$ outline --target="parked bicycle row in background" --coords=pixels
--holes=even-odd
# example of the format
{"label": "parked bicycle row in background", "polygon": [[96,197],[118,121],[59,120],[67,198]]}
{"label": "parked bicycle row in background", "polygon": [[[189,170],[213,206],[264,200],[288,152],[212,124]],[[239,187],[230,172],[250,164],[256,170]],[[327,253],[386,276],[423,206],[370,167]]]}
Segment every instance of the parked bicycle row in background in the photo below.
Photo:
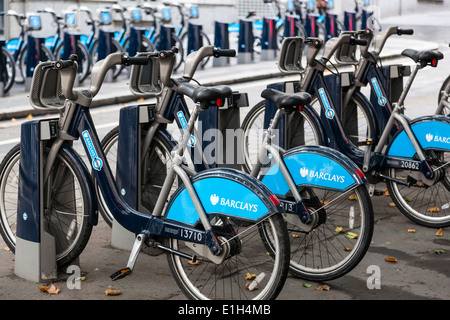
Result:
{"label": "parked bicycle row in background", "polygon": [[[36,12],[21,13],[11,10],[0,13],[3,21],[2,25],[19,26],[20,36],[0,41],[2,56],[0,63],[2,90],[3,96],[9,93],[14,83],[25,86],[25,91],[29,90],[34,69],[39,61],[66,59],[72,54],[76,54],[79,58],[77,83],[81,83],[89,76],[94,63],[115,52],[126,52],[132,56],[139,52],[159,50],[167,50],[174,46],[180,50],[173,70],[178,70],[185,60],[187,55],[203,46],[212,44],[221,49],[237,49],[240,64],[255,61],[255,55],[270,52],[270,54],[262,54],[260,59],[275,59],[282,39],[289,36],[311,37],[319,37],[325,42],[345,30],[349,31],[370,28],[375,31],[382,30],[372,11],[366,8],[371,4],[366,0],[362,6],[355,0],[355,7],[341,14],[344,19],[339,19],[337,14],[333,12],[334,1],[289,1],[281,3],[277,0],[262,0],[266,6],[272,7],[273,17],[257,17],[255,11],[249,11],[246,17],[236,22],[227,23],[217,20],[215,24],[214,37],[207,35],[199,21],[199,8],[195,5],[186,5],[180,2],[163,2],[161,7],[148,3],[140,4],[134,7],[124,7],[117,4],[93,10],[85,6],[72,6],[60,13],[50,8],[41,9]],[[42,34],[42,21],[48,21],[49,16],[55,30],[50,34]],[[125,70],[124,66],[114,66],[112,74],[113,81]],[[201,62],[200,67],[205,67],[209,60],[208,56]],[[227,61],[220,63],[216,63],[212,66],[227,65]],[[175,19],[171,10],[175,10]]]}

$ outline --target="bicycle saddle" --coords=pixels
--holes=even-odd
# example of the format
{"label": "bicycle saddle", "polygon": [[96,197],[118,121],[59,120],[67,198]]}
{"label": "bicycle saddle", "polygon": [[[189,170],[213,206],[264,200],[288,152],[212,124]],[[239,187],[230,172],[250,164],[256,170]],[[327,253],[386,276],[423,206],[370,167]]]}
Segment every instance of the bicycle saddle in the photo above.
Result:
{"label": "bicycle saddle", "polygon": [[289,94],[272,89],[268,88],[261,93],[261,97],[262,97],[271,101],[280,109],[283,109],[291,111],[296,110],[300,106],[302,106],[311,102],[311,97],[308,93],[304,92],[293,94]]}
{"label": "bicycle saddle", "polygon": [[187,96],[191,98],[195,102],[200,104],[202,108],[206,108],[210,106],[215,105],[217,99],[223,99],[232,95],[232,91],[229,87],[225,86],[203,87],[196,84],[190,83],[185,82],[180,84],[177,89],[177,92]]}
{"label": "bicycle saddle", "polygon": [[433,51],[429,50],[423,51],[419,51],[412,49],[405,49],[401,54],[404,56],[408,57],[415,61],[416,63],[420,62],[423,67],[429,64],[434,67],[438,66],[437,65],[437,61],[441,59],[443,59],[443,54],[439,51]]}

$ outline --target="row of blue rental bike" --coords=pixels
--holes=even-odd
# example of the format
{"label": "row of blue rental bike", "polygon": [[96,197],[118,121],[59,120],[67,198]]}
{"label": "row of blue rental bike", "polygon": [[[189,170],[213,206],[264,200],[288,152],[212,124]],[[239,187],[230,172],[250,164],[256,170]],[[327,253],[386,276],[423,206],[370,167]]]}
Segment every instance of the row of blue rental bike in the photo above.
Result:
{"label": "row of blue rental bike", "polygon": [[[178,71],[188,54],[202,46],[213,44],[207,34],[201,29],[195,35],[195,42],[190,42],[189,29],[190,23],[199,20],[199,8],[195,5],[187,6],[183,2],[164,2],[162,8],[146,3],[127,8],[116,4],[98,9],[97,15],[87,6],[71,6],[61,14],[49,7],[25,14],[11,10],[0,13],[3,24],[19,28],[19,36],[7,40],[2,48],[2,58],[4,62],[3,79],[3,93],[8,93],[15,83],[24,84],[27,78],[31,78],[33,69],[37,61],[27,59],[29,35],[38,43],[38,61],[66,60],[71,53],[77,53],[79,61],[77,82],[81,83],[89,77],[93,64],[103,57],[98,50],[105,51],[99,40],[100,30],[113,33],[108,53],[125,52],[133,55],[138,51],[150,51],[168,49],[175,45],[179,51],[174,69]],[[276,17],[276,36],[279,44],[287,34],[304,37],[319,37],[326,41],[330,38],[338,35],[341,31],[367,27],[379,30],[379,24],[372,12],[367,9],[370,4],[367,0],[362,4],[355,0],[355,11],[349,11],[351,17],[346,23],[341,22],[333,12],[334,2],[329,0],[324,7],[313,1],[288,1],[283,9],[278,0],[264,0],[264,3]],[[253,50],[257,53],[261,52],[262,42],[263,22],[255,17],[257,11],[250,11],[246,17],[254,19],[254,31]],[[38,41],[42,32],[42,21],[49,21],[55,30],[49,37],[47,33],[42,41]],[[232,35],[239,33],[239,22],[229,24],[227,31]],[[146,31],[138,33],[138,49],[132,42],[132,30],[142,29]],[[115,80],[123,71],[125,67],[117,66],[113,68],[112,76]],[[290,20],[294,31],[285,30],[286,20]],[[202,68],[209,62],[208,56],[199,64]],[[73,42],[74,46],[64,46],[65,42]],[[120,24],[119,28],[113,28],[113,23]],[[171,9],[176,10],[174,18]],[[172,21],[178,23],[172,27]]]}
{"label": "row of blue rental bike", "polygon": [[[412,34],[412,30],[391,27],[379,34],[376,46],[372,49],[373,31],[369,29],[343,33],[325,44],[318,38],[289,37],[283,40],[278,63],[282,72],[302,74],[300,81],[272,84],[260,94],[264,101],[252,108],[242,125],[243,170],[214,166],[196,129],[198,120],[217,117],[217,113],[247,105],[246,93],[234,92],[227,86],[204,87],[195,81],[195,72],[203,59],[236,55],[234,50],[205,46],[189,54],[185,61],[182,76],[173,77],[178,49],[142,52],[131,58],[125,53],[113,53],[93,66],[89,87],[73,89],[78,67],[76,54],[65,60],[41,62],[34,71],[29,101],[35,108],[60,110],[58,118],[26,121],[21,128],[21,142],[6,155],[0,166],[0,230],[4,240],[16,255],[16,269],[27,268],[22,262],[31,257],[38,243],[50,243],[54,251],[46,253],[58,268],[69,265],[82,253],[98,220],[98,211],[112,228],[119,226],[135,238],[126,266],[111,275],[112,280],[122,279],[133,272],[152,272],[134,268],[139,252],[145,247],[155,255],[166,253],[169,268],[181,291],[190,299],[274,299],[281,291],[289,273],[304,279],[324,281],[344,276],[360,262],[369,248],[374,228],[374,213],[370,196],[378,183],[386,183],[394,202],[402,213],[415,222],[431,227],[449,226],[450,183],[448,173],[450,165],[448,136],[450,121],[446,115],[438,114],[411,120],[403,116],[404,100],[418,70],[428,66],[436,67],[442,57],[441,52],[406,49],[402,54],[416,62],[398,102],[392,102],[387,90],[388,84],[377,62],[385,41],[392,35]],[[139,97],[152,95],[158,98],[156,102],[121,108],[119,125],[100,141],[89,108],[107,73],[113,66],[132,66],[129,81],[130,90]],[[331,58],[358,66],[351,78],[339,74],[323,75]],[[361,95],[361,88],[368,84],[373,89],[376,104]],[[180,140],[172,137],[166,127],[175,122],[181,130]],[[75,148],[80,142],[88,158],[88,167]],[[306,68],[301,65],[306,54]]]}
{"label": "row of blue rental bike", "polygon": [[[157,8],[146,3],[132,8],[127,8],[116,4],[99,9],[97,18],[91,9],[85,6],[76,6],[70,7],[61,14],[50,8],[41,9],[25,14],[11,10],[0,13],[3,23],[12,26],[19,26],[19,36],[6,40],[2,52],[5,63],[4,90],[5,94],[10,90],[14,83],[23,84],[27,76],[27,57],[29,36],[41,37],[43,27],[42,21],[50,21],[51,25],[55,27],[54,35],[46,35],[39,44],[39,61],[51,61],[66,58],[72,53],[76,53],[79,58],[79,64],[77,82],[82,83],[90,74],[92,65],[99,60],[99,45],[102,51],[99,39],[100,30],[112,33],[110,53],[130,51],[131,28],[135,25],[149,24],[140,41],[140,51],[153,51],[160,46],[161,39],[160,30],[163,24],[168,25],[172,20],[171,8],[176,8],[180,21],[176,28],[170,30],[169,49],[172,45],[177,47],[180,53],[176,60],[175,70],[179,68],[185,58],[188,47],[188,20],[199,18],[197,6],[186,8],[183,3],[173,2],[166,2],[164,7],[158,12]],[[200,30],[201,42],[208,46],[211,42],[206,33]],[[72,41],[76,44],[68,49],[72,50],[65,53],[64,41]],[[124,68],[115,66],[113,74],[114,79],[120,75]],[[111,29],[116,19],[121,25],[118,30]],[[207,63],[207,59],[202,62],[202,67]],[[86,34],[78,32],[81,28]],[[86,26],[82,25],[83,20]]]}

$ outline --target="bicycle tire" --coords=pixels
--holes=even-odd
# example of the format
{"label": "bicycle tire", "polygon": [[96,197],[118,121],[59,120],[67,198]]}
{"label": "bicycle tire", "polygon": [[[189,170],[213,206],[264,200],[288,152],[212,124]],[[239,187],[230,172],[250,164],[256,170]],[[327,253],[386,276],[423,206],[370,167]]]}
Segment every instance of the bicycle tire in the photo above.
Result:
{"label": "bicycle tire", "polygon": [[15,81],[15,76],[16,72],[15,67],[15,60],[6,48],[2,48],[2,53],[3,57],[2,58],[4,62],[6,72],[3,74],[8,78],[4,82],[3,92],[6,93],[10,90],[13,85]]}
{"label": "bicycle tire", "polygon": [[[427,181],[421,173],[408,170],[404,170],[391,168],[388,173],[390,177],[397,179],[397,181],[389,179],[386,182],[388,190],[393,201],[402,213],[404,215],[411,220],[423,226],[435,228],[442,228],[450,226],[450,213],[448,209],[450,202],[450,168],[448,164],[444,165],[450,161],[450,152],[425,150],[425,154],[435,172],[438,177],[430,186],[421,181]],[[407,186],[397,182],[399,180],[410,184]]]}
{"label": "bicycle tire", "polygon": [[[155,47],[154,46],[148,38],[144,36],[142,36],[141,40],[144,52],[151,52],[155,51]],[[122,48],[124,52],[129,53],[128,46],[129,48],[130,39],[129,37],[126,39],[125,40]]]}
{"label": "bicycle tire", "polygon": [[[198,265],[191,265],[184,259],[177,255],[171,253],[167,254],[168,265],[177,284],[181,290],[188,298],[197,300],[210,299],[228,300],[233,299],[245,300],[249,299],[262,300],[275,299],[281,290],[287,277],[289,257],[289,246],[286,227],[280,214],[276,213],[258,223],[241,220],[237,217],[228,217],[217,213],[211,221],[214,230],[218,236],[229,241],[233,247],[229,255],[220,264],[216,264],[204,257],[198,256]],[[194,251],[187,246],[185,241],[165,238],[165,243],[169,248],[190,254]],[[255,275],[262,276],[262,280],[258,284],[258,290],[246,290],[246,277],[250,278]],[[276,249],[268,254],[267,249],[268,238],[272,245],[276,245]],[[178,190],[176,194],[185,188],[183,184]],[[168,208],[173,204],[169,201]]]}
{"label": "bicycle tire", "polygon": [[[52,195],[46,197],[52,200],[51,207],[44,206],[46,212],[44,224],[44,229],[55,238],[56,250],[56,262],[59,267],[68,265],[76,259],[84,249],[87,244],[91,234],[93,226],[89,221],[89,215],[87,207],[82,199],[87,199],[87,187],[82,183],[83,179],[83,175],[66,151],[61,148],[55,161],[54,169],[60,170],[69,169],[62,175],[68,179],[60,179],[61,184],[52,186]],[[0,232],[5,242],[13,253],[15,252],[16,238],[15,222],[17,221],[17,201],[19,177],[20,149],[20,143],[10,150],[3,160],[0,165]],[[74,191],[70,188],[73,184],[78,186],[77,197],[69,201],[72,205],[76,203],[81,205],[80,212],[74,214],[68,211],[70,208],[67,203],[59,202],[65,200],[63,194]],[[71,229],[71,225],[74,220],[76,225]],[[55,175],[52,168],[51,177],[57,176]],[[70,216],[70,224],[65,219]],[[45,148],[44,153],[49,151]]]}
{"label": "bicycle tire", "polygon": [[[194,50],[190,52],[188,52],[188,34],[187,32],[182,35],[180,39],[184,49],[184,60],[186,60],[187,55],[196,50]],[[211,45],[211,42],[208,36],[202,31],[200,31],[200,35],[202,39],[202,46],[204,46]],[[200,67],[203,69],[210,59],[210,57],[205,57],[200,63]],[[196,49],[197,50],[200,48]]]}
{"label": "bicycle tire", "polygon": [[291,273],[300,278],[313,281],[329,281],[343,276],[355,268],[364,257],[370,245],[374,227],[374,215],[370,197],[365,185],[359,185],[355,188],[344,192],[308,187],[299,190],[310,213],[313,212],[324,220],[311,230],[307,231],[297,224],[289,222],[287,226],[290,234],[290,244],[291,250],[290,269]]}
{"label": "bicycle tire", "polygon": [[[170,153],[174,146],[172,142],[166,138],[166,136],[157,131],[154,136],[143,162],[143,173],[141,177],[142,186],[141,189],[141,204],[147,212],[152,212],[160,191],[159,187],[165,179],[167,169],[171,162],[171,155]],[[117,145],[119,133],[119,127],[117,126],[107,133],[101,142],[107,161],[115,177],[117,158]],[[96,182],[95,186],[98,196],[99,210],[106,223],[111,227],[114,217],[106,205]],[[146,131],[143,131],[143,135],[142,139],[145,137]],[[175,181],[174,189],[178,188]],[[162,170],[165,166],[166,170]]]}
{"label": "bicycle tire", "polygon": [[[277,37],[277,49],[281,49],[281,44],[284,38],[284,24],[277,28],[277,33],[276,31]],[[296,28],[298,31],[296,35],[294,36],[300,37],[304,40],[306,40],[306,31],[303,25],[298,22],[295,23]]]}
{"label": "bicycle tire", "polygon": [[[241,127],[243,131],[242,153],[244,157],[243,170],[248,173],[250,173],[257,158],[259,148],[263,138],[263,130],[265,110],[265,101],[259,101],[249,112],[244,119]],[[290,132],[293,134],[289,144],[291,148],[298,145],[322,145],[323,143],[324,136],[319,119],[306,107],[299,111],[295,112],[296,116],[295,122],[302,124],[302,118],[305,118],[303,130],[298,130],[298,126]],[[251,145],[252,150],[249,149]]]}
{"label": "bicycle tire", "polygon": [[[19,69],[22,77],[22,81],[17,83],[19,83],[24,84],[26,77],[26,55],[28,44],[25,44],[22,48],[20,53],[19,54]],[[41,49],[44,56],[41,60],[42,61],[50,61],[55,60],[55,58],[53,54],[50,50],[50,49],[46,47],[44,43],[41,44]]]}
{"label": "bicycle tire", "polygon": [[[78,52],[82,55],[79,55],[78,59],[78,63],[82,65],[78,67],[78,79],[79,83],[81,83],[87,78],[90,73],[90,71],[92,63],[90,54],[88,48],[83,44],[79,41],[77,43],[77,54]],[[59,61],[62,57],[64,46],[64,42],[61,42],[57,47],[55,50],[55,59]]]}
{"label": "bicycle tire", "polygon": [[[99,61],[98,60],[98,44],[99,42],[97,38],[93,43],[91,47],[90,53],[92,64],[94,64]],[[117,65],[110,68],[113,72],[113,79],[116,79],[121,73],[124,67],[123,65]],[[119,52],[123,52],[123,50],[121,46],[115,39],[111,39],[112,51],[111,53]]]}
{"label": "bicycle tire", "polygon": [[[184,61],[184,49],[183,44],[181,41],[176,35],[172,34],[171,37],[171,44],[172,48],[174,46],[178,48],[178,52],[176,55],[176,61],[174,65],[173,70],[176,71],[181,65]],[[153,44],[156,50],[167,50],[171,48],[160,48],[159,44],[160,34],[156,35],[153,41]]]}
{"label": "bicycle tire", "polygon": [[[443,83],[439,91],[438,100],[438,104],[439,106],[442,96],[442,92],[444,92],[448,94],[450,93],[450,76],[448,76]],[[450,114],[450,110],[444,107],[442,110],[441,114],[445,116],[449,116]]]}

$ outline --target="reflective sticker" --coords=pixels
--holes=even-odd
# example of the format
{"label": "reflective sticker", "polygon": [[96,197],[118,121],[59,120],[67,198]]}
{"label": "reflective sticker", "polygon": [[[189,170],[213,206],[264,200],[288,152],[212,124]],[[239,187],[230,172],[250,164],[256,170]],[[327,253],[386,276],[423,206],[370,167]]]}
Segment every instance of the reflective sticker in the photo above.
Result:
{"label": "reflective sticker", "polygon": [[89,132],[86,130],[82,132],[82,135],[90,154],[92,162],[92,166],[95,170],[100,171],[103,166],[103,161],[99,158],[91,139]]}
{"label": "reflective sticker", "polygon": [[[187,122],[183,112],[178,110],[177,115],[183,130],[186,130],[187,126]],[[194,147],[196,143],[196,139],[192,134],[188,142],[188,146],[193,147]]]}
{"label": "reflective sticker", "polygon": [[335,113],[333,109],[331,107],[329,101],[323,88],[320,88],[318,91],[321,99],[323,103],[325,110],[325,114],[327,118],[332,119],[334,118]]}
{"label": "reflective sticker", "polygon": [[378,104],[381,106],[385,106],[386,102],[387,102],[386,98],[383,95],[381,89],[378,82],[376,78],[375,77],[371,79],[372,84],[376,94],[378,98]]}

